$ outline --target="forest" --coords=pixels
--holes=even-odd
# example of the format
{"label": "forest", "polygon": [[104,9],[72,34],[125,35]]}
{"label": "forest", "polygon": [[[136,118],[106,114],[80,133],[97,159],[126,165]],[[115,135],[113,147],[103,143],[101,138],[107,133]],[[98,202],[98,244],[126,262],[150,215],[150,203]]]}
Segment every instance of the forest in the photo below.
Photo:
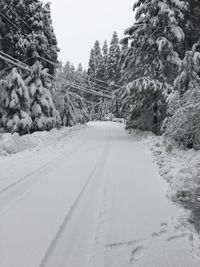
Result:
{"label": "forest", "polygon": [[200,0],[130,0],[132,4],[130,25],[127,9],[123,10],[123,6],[128,7],[128,1],[103,0],[97,1],[52,0],[52,5],[45,0],[0,0],[0,267],[200,267],[200,42]]}
{"label": "forest", "polygon": [[50,4],[44,4],[38,0],[13,0],[9,1],[1,0],[0,6],[0,131],[13,133],[17,132],[21,135],[38,131],[46,131],[64,126],[72,126],[78,123],[83,124],[91,120],[108,120],[114,117],[126,119],[126,129],[139,129],[143,131],[151,131],[157,135],[162,134],[172,141],[184,147],[199,149],[200,145],[200,75],[200,5],[198,0],[187,1],[179,0],[139,0],[134,3],[133,10],[135,18],[134,24],[124,31],[124,36],[119,36],[115,30],[110,42],[106,40],[103,44],[96,40],[89,56],[88,69],[83,69],[81,62],[76,69],[72,63],[66,60],[64,64],[58,59],[59,47],[52,24]]}

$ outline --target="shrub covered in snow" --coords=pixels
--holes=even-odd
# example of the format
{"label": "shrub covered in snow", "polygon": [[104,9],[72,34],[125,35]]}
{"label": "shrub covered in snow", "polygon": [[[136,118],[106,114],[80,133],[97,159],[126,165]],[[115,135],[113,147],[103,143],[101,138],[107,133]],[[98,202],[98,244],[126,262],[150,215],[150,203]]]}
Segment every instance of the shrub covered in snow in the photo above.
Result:
{"label": "shrub covered in snow", "polygon": [[170,105],[169,112],[174,115],[170,116],[172,117],[167,118],[162,127],[165,129],[165,135],[173,139],[178,142],[178,143],[190,148],[195,147],[196,149],[200,149],[200,96],[200,92],[199,88],[194,88],[189,90],[185,93],[181,99],[174,100]]}
{"label": "shrub covered in snow", "polygon": [[169,116],[165,121],[163,125],[163,129],[166,135],[179,143],[191,148],[193,147],[200,150],[200,89],[200,78],[198,74],[200,69],[199,67],[200,59],[200,53],[195,51],[200,44],[199,42],[194,45],[192,51],[187,51],[180,68],[179,74],[175,82],[175,88],[177,92],[175,99],[170,102],[168,110]]}

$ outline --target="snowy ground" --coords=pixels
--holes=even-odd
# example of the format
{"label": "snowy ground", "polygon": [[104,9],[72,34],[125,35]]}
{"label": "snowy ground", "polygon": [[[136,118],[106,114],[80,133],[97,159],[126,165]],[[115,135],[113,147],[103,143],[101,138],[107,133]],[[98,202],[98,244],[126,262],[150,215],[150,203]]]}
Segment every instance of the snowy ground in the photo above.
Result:
{"label": "snowy ground", "polygon": [[178,147],[175,143],[173,144],[161,136],[159,137],[147,132],[134,131],[133,134],[144,144],[151,150],[155,160],[159,167],[160,174],[164,177],[169,184],[169,188],[168,192],[170,197],[175,201],[184,207],[188,209],[191,213],[190,220],[194,225],[198,232],[200,232],[200,151],[196,151],[193,149],[185,149]]}
{"label": "snowy ground", "polygon": [[199,246],[199,239],[192,226],[187,223],[187,213],[172,203],[166,196],[168,187],[166,181],[159,176],[157,165],[153,163],[151,153],[136,137],[129,135],[124,129],[123,124],[106,122],[102,123],[97,122],[88,124],[87,127],[76,127],[70,130],[65,128],[60,131],[55,130],[48,133],[36,133],[30,136],[18,137],[4,136],[0,136],[0,172],[0,267],[126,267],[130,266],[147,267],[195,267],[200,265]]}

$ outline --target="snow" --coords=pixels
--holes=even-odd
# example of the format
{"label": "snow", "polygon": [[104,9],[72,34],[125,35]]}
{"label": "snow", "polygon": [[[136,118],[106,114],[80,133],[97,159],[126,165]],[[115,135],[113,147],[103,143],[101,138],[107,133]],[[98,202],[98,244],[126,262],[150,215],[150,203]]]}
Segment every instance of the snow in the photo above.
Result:
{"label": "snow", "polygon": [[18,134],[12,134],[8,133],[6,134],[1,134],[0,137],[0,156],[4,155],[4,156],[8,154],[16,153],[25,149],[26,149],[26,145],[24,143],[20,138]]}
{"label": "snow", "polygon": [[123,123],[105,122],[91,122],[85,127],[81,126],[73,128],[63,128],[59,131],[42,132],[17,138],[28,145],[28,149],[7,157],[0,157],[0,267],[62,267],[66,266],[75,267],[108,267],[136,266],[163,267],[195,267],[199,266],[200,260],[198,255],[199,247],[199,241],[192,226],[186,223],[187,212],[174,205],[166,196],[168,185],[160,176],[156,164],[152,162],[152,156],[148,149],[135,137],[130,135],[125,131]]}
{"label": "snow", "polygon": [[200,152],[193,149],[184,149],[178,146],[174,143],[168,141],[162,136],[158,137],[150,133],[142,134],[142,142],[148,147],[149,147],[152,152],[159,167],[160,172],[161,176],[162,176],[166,179],[170,186],[170,195],[176,195],[178,191],[192,191],[196,187],[198,187],[200,174],[200,162],[199,160],[200,156]]}
{"label": "snow", "polygon": [[28,134],[20,137],[18,133],[11,134],[11,133],[0,134],[0,160],[2,156],[3,157],[18,153],[19,152],[26,150],[41,150],[42,148],[52,146],[56,144],[61,140],[63,141],[65,137],[67,137],[71,136],[72,132],[78,131],[79,130],[86,127],[84,126],[86,125],[76,125],[78,126],[70,127],[63,127],[59,130],[55,129],[53,129],[50,131],[35,132],[32,134]]}

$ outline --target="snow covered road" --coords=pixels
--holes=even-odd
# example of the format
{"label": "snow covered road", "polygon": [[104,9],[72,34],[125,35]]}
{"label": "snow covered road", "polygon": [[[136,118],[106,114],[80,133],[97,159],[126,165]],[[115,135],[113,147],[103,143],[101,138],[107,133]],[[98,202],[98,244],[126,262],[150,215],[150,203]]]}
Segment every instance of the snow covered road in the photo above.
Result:
{"label": "snow covered road", "polygon": [[88,126],[78,132],[70,139],[63,138],[54,146],[32,151],[21,152],[9,158],[0,160],[0,267],[127,267],[131,266],[150,267],[195,267],[200,265],[200,259],[197,253],[199,245],[195,232],[182,224],[180,220],[185,214],[168,200],[166,196],[167,186],[158,173],[157,167],[153,162],[149,151],[133,137],[128,135],[122,124],[114,123],[89,123]]}

